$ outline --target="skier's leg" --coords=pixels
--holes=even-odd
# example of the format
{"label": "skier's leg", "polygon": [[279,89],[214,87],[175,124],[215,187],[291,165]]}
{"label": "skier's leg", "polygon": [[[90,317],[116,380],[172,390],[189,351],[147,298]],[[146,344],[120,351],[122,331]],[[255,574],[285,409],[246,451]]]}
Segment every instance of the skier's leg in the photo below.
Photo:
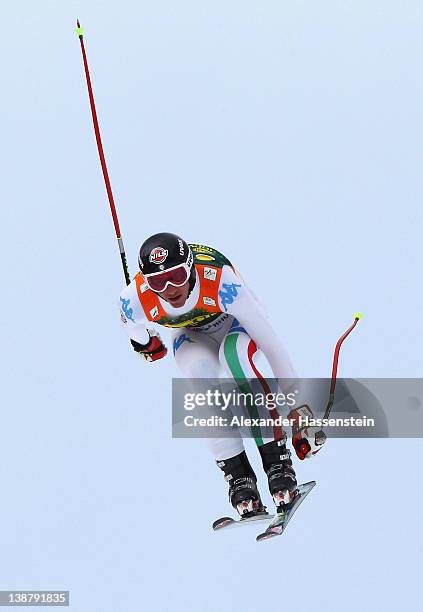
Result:
{"label": "skier's leg", "polygon": [[[232,438],[207,438],[208,445],[217,464],[224,473],[225,479],[229,484],[229,500],[242,516],[252,511],[261,511],[262,505],[256,485],[256,477],[245,452],[242,438],[238,429],[234,429]],[[203,391],[203,383],[201,379],[207,378],[211,379],[220,377],[219,344],[214,338],[202,333],[181,329],[173,333],[173,351],[178,368],[189,381],[190,388],[195,392]]]}
{"label": "skier's leg", "polygon": [[[219,346],[214,339],[205,334],[195,332],[185,329],[180,329],[172,333],[173,351],[176,363],[186,380],[191,392],[197,393],[204,392],[205,379],[219,379],[221,366],[218,357]],[[218,461],[237,455],[244,450],[242,439],[237,429],[234,438],[211,438],[207,440],[214,459]]]}
{"label": "skier's leg", "polygon": [[[272,392],[268,382],[260,372],[257,367],[254,360],[258,352],[257,346],[254,341],[240,325],[235,318],[232,325],[222,340],[219,351],[219,360],[227,375],[234,380],[242,393],[251,394],[252,396],[260,394],[266,396]],[[251,435],[259,447],[269,442],[282,439],[284,435],[282,427],[276,423],[271,427],[262,427],[257,425],[251,426]],[[276,409],[270,409],[261,403],[254,402],[246,403],[246,408],[248,412],[248,417],[252,419],[277,419],[279,415]]]}
{"label": "skier's leg", "polygon": [[[291,459],[291,453],[286,447],[286,433],[276,423],[270,431],[266,431],[259,426],[252,427],[251,432],[259,449],[264,469],[268,477],[269,489],[277,506],[283,503],[288,503],[295,493],[297,482]],[[235,320],[222,342],[219,353],[219,359],[229,375],[233,377],[242,392],[253,394],[252,383],[260,384],[260,392],[265,395],[271,393],[268,383],[259,371],[254,361],[257,350],[256,344],[239,323]],[[247,406],[251,419],[268,418],[276,419],[279,415],[275,409],[270,410],[265,406],[252,403]]]}
{"label": "skier's leg", "polygon": [[204,334],[195,333],[189,330],[184,328],[173,331],[172,336],[172,344],[174,357],[177,365],[186,378],[192,379],[215,378],[219,377],[220,365],[218,355],[218,348],[215,342],[210,338]]}

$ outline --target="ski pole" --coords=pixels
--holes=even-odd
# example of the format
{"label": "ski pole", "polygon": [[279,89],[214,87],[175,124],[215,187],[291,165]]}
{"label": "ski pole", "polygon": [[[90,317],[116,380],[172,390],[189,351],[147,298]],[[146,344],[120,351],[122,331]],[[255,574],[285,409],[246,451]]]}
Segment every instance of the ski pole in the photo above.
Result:
{"label": "ski pole", "polygon": [[92,117],[99,156],[104,179],[117,240],[125,279],[127,286],[131,282],[127,264],[126,255],[122,238],[111,185],[107,168],[101,137],[90,76],[83,38],[84,32],[78,19],[77,24],[76,32],[79,38],[82,54],[88,91],[89,98]]}
{"label": "ski pole", "polygon": [[334,354],[332,370],[331,379],[331,383],[328,402],[325,413],[323,418],[327,419],[331,411],[334,401],[335,395],[335,391],[337,379],[337,372],[339,357],[340,350],[341,346],[344,341],[356,326],[362,315],[361,313],[354,313],[354,321],[352,324],[344,333],[339,339],[335,347]]}
{"label": "ski pole", "polygon": [[[358,322],[362,317],[362,314],[358,312],[354,314],[354,320],[352,324],[338,340],[335,347],[332,367],[331,380],[328,403],[325,411],[323,419],[327,419],[328,418],[334,403],[337,378],[337,372],[341,345],[356,326]],[[322,440],[320,444],[323,444],[325,437],[323,430],[319,430],[315,435],[316,444],[319,444],[318,440]]]}

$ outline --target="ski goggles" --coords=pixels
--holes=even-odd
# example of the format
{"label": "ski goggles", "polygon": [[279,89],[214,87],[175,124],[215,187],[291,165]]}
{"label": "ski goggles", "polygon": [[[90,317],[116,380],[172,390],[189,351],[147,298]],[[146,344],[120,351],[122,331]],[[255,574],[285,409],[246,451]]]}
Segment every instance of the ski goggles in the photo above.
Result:
{"label": "ski goggles", "polygon": [[150,289],[155,292],[163,292],[169,284],[179,287],[185,284],[189,278],[191,271],[187,264],[185,263],[161,272],[157,272],[144,276],[146,282]]}

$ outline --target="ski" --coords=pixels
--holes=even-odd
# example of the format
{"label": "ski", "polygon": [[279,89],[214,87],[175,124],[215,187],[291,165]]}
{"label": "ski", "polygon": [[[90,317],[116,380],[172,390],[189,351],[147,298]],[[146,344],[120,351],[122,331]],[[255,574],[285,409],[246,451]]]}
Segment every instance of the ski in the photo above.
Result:
{"label": "ski", "polygon": [[286,510],[279,512],[273,518],[270,522],[265,531],[261,533],[256,537],[256,541],[258,542],[278,536],[282,535],[291,519],[302,502],[314,487],[316,484],[315,480],[302,484],[298,486],[298,494]]}
{"label": "ski", "polygon": [[258,512],[250,516],[244,518],[234,519],[230,517],[222,517],[214,521],[212,527],[214,531],[218,531],[223,529],[237,527],[243,525],[272,520],[276,516],[273,514],[271,514],[266,511],[262,512]]}

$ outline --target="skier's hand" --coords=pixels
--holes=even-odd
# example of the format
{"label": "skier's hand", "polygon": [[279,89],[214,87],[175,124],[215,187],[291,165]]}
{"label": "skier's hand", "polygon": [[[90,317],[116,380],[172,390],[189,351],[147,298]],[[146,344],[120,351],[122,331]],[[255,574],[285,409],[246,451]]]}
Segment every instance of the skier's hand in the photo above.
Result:
{"label": "skier's hand", "polygon": [[297,455],[301,460],[312,457],[319,451],[326,440],[326,436],[320,427],[312,426],[302,423],[300,419],[314,419],[313,413],[307,405],[303,405],[296,409],[292,409],[287,418],[292,419],[292,445]]}
{"label": "skier's hand", "polygon": [[159,334],[153,330],[148,330],[149,335],[150,339],[148,343],[143,345],[134,340],[131,339],[131,343],[135,351],[142,357],[147,361],[155,361],[164,357],[165,357],[167,353],[167,349],[164,345]]}

